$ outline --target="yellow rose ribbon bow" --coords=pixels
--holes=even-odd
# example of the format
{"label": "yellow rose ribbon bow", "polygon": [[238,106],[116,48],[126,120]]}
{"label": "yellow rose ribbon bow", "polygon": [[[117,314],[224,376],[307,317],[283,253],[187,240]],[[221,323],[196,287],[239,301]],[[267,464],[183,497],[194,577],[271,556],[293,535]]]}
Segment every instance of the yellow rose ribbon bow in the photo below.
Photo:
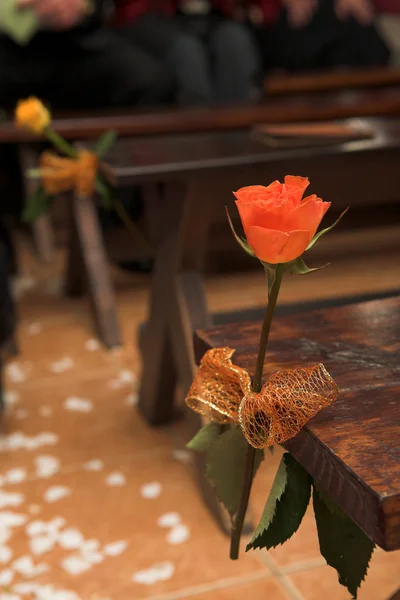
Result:
{"label": "yellow rose ribbon bow", "polygon": [[235,351],[227,347],[208,350],[202,360],[186,399],[186,403],[191,409],[215,422],[223,424],[240,423],[243,434],[250,445],[256,448],[264,448],[278,444],[282,444],[298,433],[313,416],[336,400],[340,390],[322,363],[308,367],[279,371],[270,376],[259,393],[252,392],[250,375],[246,370],[233,364],[231,359]]}
{"label": "yellow rose ribbon bow", "polygon": [[86,197],[91,195],[94,191],[98,166],[98,157],[93,153],[84,149],[79,151],[76,158],[71,158],[61,157],[51,151],[44,151],[40,157],[40,176],[45,192],[49,195],[55,195],[75,189],[79,196]]}

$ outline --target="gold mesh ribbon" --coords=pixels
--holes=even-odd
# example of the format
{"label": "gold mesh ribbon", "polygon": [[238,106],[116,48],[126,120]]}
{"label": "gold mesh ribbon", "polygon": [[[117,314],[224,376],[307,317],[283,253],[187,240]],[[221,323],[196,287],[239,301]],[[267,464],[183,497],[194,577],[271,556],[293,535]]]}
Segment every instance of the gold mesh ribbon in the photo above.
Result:
{"label": "gold mesh ribbon", "polygon": [[272,375],[264,385],[259,393],[252,392],[250,376],[247,371],[233,364],[231,360],[234,350],[226,347],[210,350],[204,355],[186,399],[189,407],[213,421],[220,423],[238,422],[249,444],[256,448],[263,448],[283,443],[298,433],[311,418],[337,398],[339,390],[336,384],[322,363],[310,367],[279,371]]}
{"label": "gold mesh ribbon", "polygon": [[46,193],[50,195],[54,195],[75,189],[79,196],[86,197],[91,195],[94,190],[98,166],[98,160],[95,154],[86,150],[81,150],[78,154],[77,158],[69,158],[61,157],[50,151],[43,152],[40,157],[40,173],[43,186]]}

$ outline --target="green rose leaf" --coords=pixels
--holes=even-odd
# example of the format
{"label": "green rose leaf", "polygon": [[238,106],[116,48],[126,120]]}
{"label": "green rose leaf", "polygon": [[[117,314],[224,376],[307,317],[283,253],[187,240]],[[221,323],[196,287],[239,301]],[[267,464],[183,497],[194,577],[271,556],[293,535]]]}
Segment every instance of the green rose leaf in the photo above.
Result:
{"label": "green rose leaf", "polygon": [[261,548],[269,549],[285,542],[296,532],[300,525],[309,503],[311,491],[311,477],[303,468],[289,453],[284,453],[259,524],[246,550]]}
{"label": "green rose leaf", "polygon": [[[238,510],[241,497],[244,478],[246,460],[248,448],[248,444],[243,435],[240,428],[236,426],[231,426],[228,430],[224,431],[212,444],[208,452],[207,463],[206,476],[215,489],[218,497],[225,507],[232,517]],[[264,457],[263,451],[256,451],[255,474]]]}
{"label": "green rose leaf", "polygon": [[217,438],[220,434],[221,430],[221,425],[217,423],[211,422],[201,428],[198,432],[187,445],[187,448],[197,452],[204,452],[208,451],[212,444]]}
{"label": "green rose leaf", "polygon": [[95,154],[96,154],[98,158],[102,158],[106,153],[115,143],[117,136],[117,132],[111,130],[101,135],[96,144],[95,150]]}
{"label": "green rose leaf", "polygon": [[51,198],[47,194],[44,189],[40,185],[35,192],[28,197],[27,202],[22,215],[22,220],[27,223],[31,223],[44,214],[48,212],[50,205]]}
{"label": "green rose leaf", "polygon": [[298,258],[286,264],[286,270],[291,274],[304,275],[312,272],[317,271],[329,266],[329,263],[317,268],[308,268],[304,261],[300,256]]}
{"label": "green rose leaf", "polygon": [[104,182],[99,174],[96,178],[95,188],[102,201],[103,206],[105,210],[111,210],[113,207],[113,201],[112,192],[108,185]]}
{"label": "green rose leaf", "polygon": [[332,230],[339,222],[345,214],[346,214],[350,207],[347,207],[341,214],[337,220],[330,226],[329,227],[322,230],[313,237],[306,249],[306,251],[310,250],[318,241],[321,237]]}
{"label": "green rose leaf", "polygon": [[226,212],[229,224],[232,232],[237,242],[242,248],[246,253],[252,257],[253,257],[257,256],[255,254],[245,239],[241,237],[236,233],[227,207],[226,208]]}
{"label": "green rose leaf", "polygon": [[348,589],[353,598],[357,598],[357,591],[366,576],[371,556],[374,548],[374,544],[350,517],[346,515],[343,511],[333,500],[314,485],[313,498],[314,509],[321,553],[329,565],[337,570],[339,578],[339,583]]}

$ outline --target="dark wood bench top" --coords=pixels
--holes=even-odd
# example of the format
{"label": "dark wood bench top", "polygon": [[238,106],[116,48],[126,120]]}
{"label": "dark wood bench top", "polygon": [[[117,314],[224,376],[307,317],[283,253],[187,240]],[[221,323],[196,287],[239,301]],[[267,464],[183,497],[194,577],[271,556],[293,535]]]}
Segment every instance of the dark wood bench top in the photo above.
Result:
{"label": "dark wood bench top", "polygon": [[400,84],[400,69],[395,67],[372,67],[368,68],[352,68],[333,71],[309,72],[289,74],[285,73],[271,73],[271,75],[266,77],[264,88],[268,95],[280,95],[307,92],[331,91],[341,89],[368,88],[395,85]]}
{"label": "dark wood bench top", "polygon": [[[341,389],[340,397],[333,405],[319,414],[294,438],[284,445],[308,471],[377,544],[387,550],[400,549],[400,297],[374,301],[277,318],[273,324],[264,375],[282,368],[289,368],[323,362]],[[235,348],[234,362],[253,373],[255,364],[261,323],[256,322],[240,324],[236,323],[198,332],[195,337],[196,355],[198,362],[208,348],[225,346]]]}
{"label": "dark wood bench top", "polygon": [[[283,98],[266,100],[263,104],[237,107],[170,109],[151,111],[128,110],[93,112],[55,113],[53,125],[60,134],[70,140],[82,140],[96,138],[106,130],[113,129],[122,137],[208,131],[218,131],[243,128],[247,128],[257,123],[268,123],[319,120],[365,116],[400,115],[400,86],[391,88],[362,91],[358,90],[319,94],[305,94]],[[31,141],[37,139],[15,128],[11,121],[0,123],[0,143],[17,143]]]}

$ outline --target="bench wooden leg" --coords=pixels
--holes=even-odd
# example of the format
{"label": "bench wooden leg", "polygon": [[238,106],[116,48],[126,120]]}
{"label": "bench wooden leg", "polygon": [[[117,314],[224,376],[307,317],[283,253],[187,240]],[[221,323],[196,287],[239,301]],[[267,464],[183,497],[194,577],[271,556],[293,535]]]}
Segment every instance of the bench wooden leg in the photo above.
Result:
{"label": "bench wooden leg", "polygon": [[391,597],[389,600],[400,600],[400,589],[398,589]]}
{"label": "bench wooden leg", "polygon": [[71,201],[73,225],[72,229],[76,242],[74,250],[74,256],[70,253],[67,279],[69,278],[68,285],[70,289],[81,285],[81,273],[74,275],[74,286],[72,281],[71,268],[71,261],[76,260],[83,265],[85,278],[87,282],[87,287],[91,302],[98,337],[109,348],[122,344],[117,319],[115,299],[109,272],[106,255],[102,239],[95,202],[93,197],[84,198],[74,195]]}
{"label": "bench wooden leg", "polygon": [[[50,216],[47,214],[36,219],[32,226],[32,231],[34,246],[38,259],[42,262],[48,264],[54,260],[54,247],[55,247],[53,230]],[[19,155],[24,185],[25,199],[30,195],[35,192],[38,186],[38,180],[26,177],[25,172],[29,169],[38,167],[40,149],[30,144],[24,144],[20,146]]]}
{"label": "bench wooden leg", "polygon": [[83,260],[82,251],[77,231],[76,222],[72,208],[74,202],[72,192],[64,197],[69,207],[69,234],[67,256],[67,261],[64,288],[65,294],[70,297],[77,297],[82,296],[86,289],[85,282],[85,270]]}

